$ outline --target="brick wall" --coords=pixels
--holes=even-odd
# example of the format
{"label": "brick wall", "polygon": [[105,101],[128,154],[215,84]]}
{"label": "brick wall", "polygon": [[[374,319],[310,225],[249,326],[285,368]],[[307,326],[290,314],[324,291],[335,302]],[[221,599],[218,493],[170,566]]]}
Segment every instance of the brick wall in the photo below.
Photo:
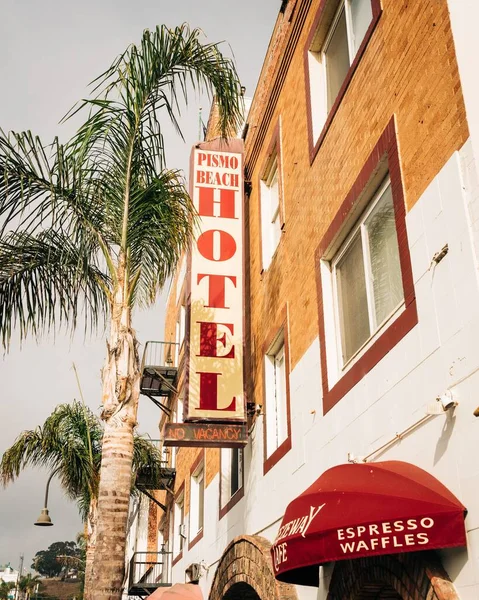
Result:
{"label": "brick wall", "polygon": [[[320,1],[312,2],[279,94],[272,84],[283,76],[278,67],[274,76],[268,75],[265,82],[271,82],[270,89],[259,86],[253,105],[246,142],[246,168],[252,182],[252,192],[249,200],[250,282],[253,377],[255,384],[255,401],[261,403],[262,390],[261,351],[266,334],[265,324],[271,323],[288,302],[290,318],[291,369],[318,335],[314,251],[369,155],[392,116],[396,114],[400,163],[407,207],[411,208],[453,152],[462,146],[468,136],[468,132],[445,0],[426,0],[420,3],[383,0],[383,12],[333,121],[312,164],[308,144],[307,109],[303,51]],[[267,156],[267,148],[279,121],[281,125],[282,174],[284,197],[285,229],[270,268],[261,275],[259,180]],[[298,0],[289,26],[293,32],[295,22],[307,2]],[[266,128],[263,139],[260,132]]]}
{"label": "brick wall", "polygon": [[241,536],[234,539],[225,550],[217,567],[214,580],[210,591],[209,600],[221,600],[225,599],[232,600],[249,599],[254,600],[259,598],[263,600],[297,600],[297,594],[294,586],[278,582],[274,577],[269,553],[271,545],[269,541],[259,536]]}

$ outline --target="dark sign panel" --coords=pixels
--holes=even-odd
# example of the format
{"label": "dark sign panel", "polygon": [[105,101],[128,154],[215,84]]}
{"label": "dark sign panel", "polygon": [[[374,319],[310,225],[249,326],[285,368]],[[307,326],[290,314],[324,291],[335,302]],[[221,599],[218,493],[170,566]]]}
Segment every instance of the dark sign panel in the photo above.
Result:
{"label": "dark sign panel", "polygon": [[213,447],[242,447],[246,445],[247,441],[247,428],[245,424],[180,423],[168,423],[165,425],[164,438],[164,446],[171,446]]}

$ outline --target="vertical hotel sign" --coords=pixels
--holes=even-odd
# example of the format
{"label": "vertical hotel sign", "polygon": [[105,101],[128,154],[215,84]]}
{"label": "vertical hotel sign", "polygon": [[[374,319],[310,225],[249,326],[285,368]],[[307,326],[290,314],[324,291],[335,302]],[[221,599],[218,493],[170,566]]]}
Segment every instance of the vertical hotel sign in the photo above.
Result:
{"label": "vertical hotel sign", "polygon": [[[187,384],[186,421],[245,422],[244,378],[243,371],[244,347],[243,216],[243,171],[241,151],[231,151],[242,147],[242,141],[234,140],[228,144],[213,142],[194,149],[192,155],[192,199],[199,218],[199,227],[191,250],[189,276],[190,300],[189,354],[187,358]],[[228,151],[212,150],[219,147]]]}

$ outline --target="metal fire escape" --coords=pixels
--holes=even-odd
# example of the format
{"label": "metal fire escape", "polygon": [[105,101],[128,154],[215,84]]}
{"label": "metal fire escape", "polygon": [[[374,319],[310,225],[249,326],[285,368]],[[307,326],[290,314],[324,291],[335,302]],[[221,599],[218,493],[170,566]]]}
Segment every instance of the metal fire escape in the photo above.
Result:
{"label": "metal fire escape", "polygon": [[[140,389],[141,394],[147,397],[168,416],[170,415],[169,401],[177,392],[179,344],[171,342],[163,342],[147,341],[142,359]],[[130,560],[128,582],[128,596],[144,598],[160,587],[168,587],[172,585],[170,580],[171,568],[171,554],[162,544],[160,552],[135,552]],[[171,492],[174,486],[176,471],[170,464],[168,449],[162,449],[165,460],[161,470],[159,479],[154,480],[151,471],[147,466],[137,473],[136,487],[153,502],[166,512],[166,506],[155,497],[154,491],[167,491]],[[157,442],[161,447],[161,440],[152,440]]]}
{"label": "metal fire escape", "polygon": [[159,407],[163,411],[169,416],[170,410],[167,405],[160,400],[167,400],[177,392],[176,387],[178,372],[179,344],[172,342],[165,342],[147,341],[142,358],[140,391]]}
{"label": "metal fire escape", "polygon": [[171,552],[165,550],[163,544],[159,552],[135,552],[130,560],[128,583],[128,595],[143,598],[151,594],[160,587],[170,587],[172,584],[169,579],[169,575],[171,571]]}

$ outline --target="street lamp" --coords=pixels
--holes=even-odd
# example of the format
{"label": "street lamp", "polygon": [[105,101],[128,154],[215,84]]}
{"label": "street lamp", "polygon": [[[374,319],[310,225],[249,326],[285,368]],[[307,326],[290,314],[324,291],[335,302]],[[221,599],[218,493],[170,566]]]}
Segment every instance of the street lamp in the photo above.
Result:
{"label": "street lamp", "polygon": [[34,524],[34,525],[39,526],[54,526],[49,515],[49,512],[47,507],[48,501],[49,486],[52,479],[55,474],[59,472],[60,468],[56,468],[50,475],[47,481],[45,493],[44,507],[41,511],[40,515]]}

